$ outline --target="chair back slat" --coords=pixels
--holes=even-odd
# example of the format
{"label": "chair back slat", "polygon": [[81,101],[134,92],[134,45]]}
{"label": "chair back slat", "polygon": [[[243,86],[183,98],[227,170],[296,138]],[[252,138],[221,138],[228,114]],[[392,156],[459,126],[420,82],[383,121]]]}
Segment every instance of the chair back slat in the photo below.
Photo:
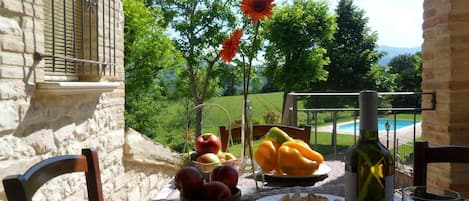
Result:
{"label": "chair back slat", "polygon": [[[427,152],[426,156],[427,156],[425,160],[429,163],[449,162],[452,163],[469,163],[469,147],[457,146],[445,146],[443,147],[435,147],[427,148]],[[468,157],[463,157],[463,156],[467,156]]]}
{"label": "chair back slat", "polygon": [[82,151],[82,156],[83,154],[86,158],[87,162],[88,170],[85,174],[86,176],[88,195],[89,200],[98,201],[102,201],[104,200],[102,192],[102,186],[100,174],[99,163],[99,162],[96,150],[84,149]]}
{"label": "chair back slat", "polygon": [[15,201],[30,201],[37,190],[48,181],[58,176],[70,173],[79,172],[84,172],[86,176],[88,195],[89,200],[98,201],[103,201],[101,178],[100,180],[99,163],[95,149],[82,149],[82,155],[70,155],[58,156],[43,160],[33,166],[21,175],[15,175],[9,176],[3,179],[3,184],[8,200]]}
{"label": "chair back slat", "polygon": [[[295,139],[300,139],[304,141],[309,144],[310,144],[311,127],[310,126],[306,126],[303,128],[295,127],[291,126],[277,125],[253,125],[253,137],[259,137],[263,136],[273,127],[277,127],[281,129],[287,133],[290,136]],[[228,146],[229,131],[227,130],[225,126],[220,126],[219,128],[221,143],[222,141],[222,151],[226,151]],[[231,129],[232,140],[233,139],[240,139],[241,137],[241,127],[236,127]]]}
{"label": "chair back slat", "polygon": [[428,142],[416,142],[414,146],[414,171],[413,184],[417,186],[426,185],[427,169],[428,163],[469,163],[469,147],[465,146],[453,146],[455,145],[429,147]]}

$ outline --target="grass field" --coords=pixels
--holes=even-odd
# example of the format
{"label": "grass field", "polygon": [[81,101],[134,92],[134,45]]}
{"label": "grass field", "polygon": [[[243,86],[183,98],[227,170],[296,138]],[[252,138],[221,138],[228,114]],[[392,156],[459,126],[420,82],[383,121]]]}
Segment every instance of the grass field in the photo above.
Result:
{"label": "grass field", "polygon": [[[274,110],[281,113],[283,92],[280,92],[272,93],[250,94],[248,98],[252,102],[253,114],[253,122],[261,124],[265,123],[263,116],[267,111]],[[212,107],[211,106],[203,108],[204,114],[202,132],[205,133],[207,132],[218,133],[218,126],[228,126],[228,120],[223,110],[217,107]],[[241,119],[241,114],[242,96],[225,96],[221,97],[215,97],[205,102],[208,103],[215,103],[225,108],[231,117],[232,121],[239,120]],[[310,143],[314,149],[325,155],[333,153],[333,150],[331,138],[331,133],[318,132],[317,139],[317,145],[314,144],[315,137],[313,132]],[[337,151],[343,150],[354,143],[354,135],[345,135],[337,134]],[[323,112],[318,115],[319,122],[318,126],[330,124],[331,114],[330,112]],[[353,120],[353,118],[349,112],[344,112],[339,114],[339,118],[338,122]],[[237,144],[229,148],[231,153],[240,154],[241,145]],[[397,119],[413,119],[413,114],[398,114]],[[307,121],[305,113],[301,112],[298,115],[300,125]],[[256,140],[254,143],[254,151],[256,149],[261,140]],[[303,108],[302,102],[298,102],[298,107]],[[420,114],[417,114],[417,120],[421,119]],[[393,118],[393,115],[387,115],[386,118]]]}
{"label": "grass field", "polygon": [[[280,113],[282,112],[283,92],[276,92],[274,93],[270,93],[250,94],[248,97],[252,104],[253,112],[253,122],[261,124],[265,123],[263,117],[266,112],[274,110]],[[227,125],[228,123],[226,116],[222,110],[216,107],[206,107],[202,110],[204,111],[203,124],[203,132],[218,132],[218,126]],[[230,115],[233,121],[241,119],[242,101],[242,96],[225,96],[212,98],[205,103],[215,103],[225,108]],[[320,112],[318,115],[318,126],[328,124],[332,118],[331,112]],[[338,112],[338,122],[353,120],[350,112]],[[306,125],[306,112],[298,112],[298,125]],[[303,101],[298,101],[298,108],[303,108]],[[314,125],[313,120],[310,124]]]}

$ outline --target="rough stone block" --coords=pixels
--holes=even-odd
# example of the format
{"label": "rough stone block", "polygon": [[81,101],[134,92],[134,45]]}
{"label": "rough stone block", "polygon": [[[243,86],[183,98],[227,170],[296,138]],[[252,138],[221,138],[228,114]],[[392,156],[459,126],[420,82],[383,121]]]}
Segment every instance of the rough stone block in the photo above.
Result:
{"label": "rough stone block", "polygon": [[26,96],[24,83],[20,80],[9,80],[1,82],[0,87],[0,100],[17,100]]}
{"label": "rough stone block", "polygon": [[107,146],[106,152],[108,152],[108,153],[117,149],[121,149],[123,147],[124,141],[124,134],[123,130],[117,130],[119,131],[110,132],[105,134],[106,141],[105,143]]}
{"label": "rough stone block", "polygon": [[0,60],[2,63],[3,64],[9,65],[24,66],[32,66],[33,62],[33,59],[31,54],[24,54],[8,52],[2,52],[2,53],[0,56]]}
{"label": "rough stone block", "polygon": [[31,157],[24,157],[17,159],[13,161],[2,161],[2,163],[0,163],[0,178],[3,178],[10,175],[22,174],[33,165],[41,160],[41,156],[35,156]]}
{"label": "rough stone block", "polygon": [[10,132],[16,129],[19,123],[20,118],[17,112],[18,111],[18,107],[15,103],[14,101],[0,101],[0,115],[1,119],[0,124],[0,133],[3,133]]}
{"label": "rough stone block", "polygon": [[1,46],[0,46],[3,51],[18,52],[22,52],[24,49],[25,44],[23,43],[22,38],[21,36],[11,35],[0,35],[0,42]]}
{"label": "rough stone block", "polygon": [[134,186],[130,187],[129,185],[129,189],[130,189],[128,193],[128,200],[143,200],[140,196],[140,190],[139,186]]}
{"label": "rough stone block", "polygon": [[0,17],[0,34],[3,34],[20,36],[22,35],[22,31],[17,21],[1,16]]}
{"label": "rough stone block", "polygon": [[3,8],[15,14],[23,14],[23,8],[22,1],[14,0],[3,0]]}
{"label": "rough stone block", "polygon": [[174,168],[174,170],[178,169],[182,163],[182,159],[181,155],[172,151],[168,148],[160,144],[155,143],[154,141],[132,129],[128,129],[125,137],[124,152],[125,160],[137,162],[144,164],[153,165],[159,165],[164,164],[169,169]]}
{"label": "rough stone block", "polygon": [[34,12],[33,5],[30,3],[23,2],[23,13],[28,16],[34,16]]}
{"label": "rough stone block", "polygon": [[49,129],[43,129],[29,135],[24,138],[25,143],[34,148],[35,152],[40,155],[44,155],[49,152],[55,153],[57,151],[57,147],[56,147],[53,135],[53,131]]}

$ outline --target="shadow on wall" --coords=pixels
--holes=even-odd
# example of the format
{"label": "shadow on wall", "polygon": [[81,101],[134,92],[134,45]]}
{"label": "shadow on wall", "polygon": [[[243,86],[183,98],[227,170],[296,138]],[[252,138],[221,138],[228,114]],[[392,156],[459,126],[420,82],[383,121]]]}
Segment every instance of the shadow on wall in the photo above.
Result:
{"label": "shadow on wall", "polygon": [[[71,125],[75,127],[73,131],[80,129],[84,131],[88,129],[93,129],[93,125],[84,125],[93,123],[99,124],[99,119],[95,118],[95,113],[100,112],[96,110],[100,100],[100,94],[87,94],[85,95],[71,95],[65,96],[43,95],[35,96],[31,98],[29,107],[26,112],[19,111],[22,116],[14,135],[18,137],[26,137],[36,132],[46,130],[50,130],[54,132]],[[88,121],[94,119],[97,121]]]}

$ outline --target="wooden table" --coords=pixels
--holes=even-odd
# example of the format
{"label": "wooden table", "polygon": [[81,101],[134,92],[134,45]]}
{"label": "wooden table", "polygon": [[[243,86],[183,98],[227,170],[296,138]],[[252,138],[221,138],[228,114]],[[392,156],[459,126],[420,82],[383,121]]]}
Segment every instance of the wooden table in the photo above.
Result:
{"label": "wooden table", "polygon": [[[262,189],[258,190],[256,189],[255,180],[249,175],[244,175],[240,180],[238,186],[242,192],[242,200],[256,200],[263,197],[271,195],[298,192],[311,192],[318,193],[335,195],[343,197],[344,195],[344,186],[343,182],[344,172],[344,162],[337,160],[332,160],[323,162],[331,168],[331,170],[326,178],[321,181],[313,182],[309,185],[305,183],[302,184],[297,182],[292,183],[284,182],[266,181]],[[170,184],[158,194],[154,200],[179,200],[179,191],[174,189],[174,185]]]}

